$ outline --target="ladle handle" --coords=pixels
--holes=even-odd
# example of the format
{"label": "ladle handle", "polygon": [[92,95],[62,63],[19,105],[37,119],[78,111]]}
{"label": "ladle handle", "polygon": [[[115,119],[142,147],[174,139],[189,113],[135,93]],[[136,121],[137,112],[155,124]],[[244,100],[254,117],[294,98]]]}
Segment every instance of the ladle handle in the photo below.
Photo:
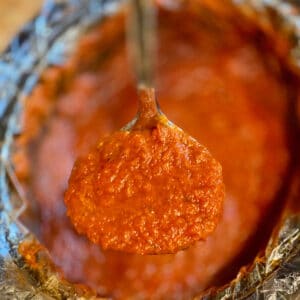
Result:
{"label": "ladle handle", "polygon": [[138,87],[150,88],[153,87],[153,73],[155,57],[156,23],[156,12],[153,0],[129,0],[129,6],[130,12],[128,20],[128,24],[129,44],[131,48],[132,58],[137,78]]}

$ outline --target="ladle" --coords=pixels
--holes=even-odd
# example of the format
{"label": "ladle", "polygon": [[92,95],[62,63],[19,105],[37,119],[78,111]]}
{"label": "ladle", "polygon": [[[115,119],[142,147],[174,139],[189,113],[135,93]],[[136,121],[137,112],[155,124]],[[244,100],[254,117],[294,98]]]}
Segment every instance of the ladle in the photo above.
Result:
{"label": "ladle", "polygon": [[100,140],[97,146],[91,150],[87,156],[79,158],[74,165],[65,196],[67,212],[78,233],[85,234],[90,240],[103,248],[141,254],[154,254],[173,253],[188,247],[197,241],[204,239],[214,231],[220,217],[224,195],[221,166],[212,156],[207,149],[168,120],[158,107],[153,86],[153,69],[155,53],[155,9],[150,0],[130,0],[129,39],[138,81],[139,109],[135,119],[118,131]]}

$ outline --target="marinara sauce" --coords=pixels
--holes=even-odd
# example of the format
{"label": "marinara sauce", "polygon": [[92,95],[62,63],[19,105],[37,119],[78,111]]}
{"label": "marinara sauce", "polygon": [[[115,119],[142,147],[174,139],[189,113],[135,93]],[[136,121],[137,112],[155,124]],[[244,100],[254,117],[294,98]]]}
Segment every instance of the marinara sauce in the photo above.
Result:
{"label": "marinara sauce", "polygon": [[188,299],[210,286],[225,282],[233,277],[241,265],[250,262],[268,238],[269,230],[275,219],[272,208],[280,206],[283,200],[282,189],[292,163],[291,149],[293,141],[287,116],[290,101],[297,91],[291,74],[283,58],[289,49],[289,43],[282,38],[279,43],[262,31],[251,21],[236,12],[215,8],[182,6],[178,9],[161,8],[159,14],[159,46],[157,76],[157,89],[162,109],[172,121],[210,150],[212,155],[222,164],[226,195],[222,217],[214,233],[204,241],[199,242],[189,249],[170,255],[139,255],[108,251],[104,251],[76,233],[66,214],[63,197],[75,158],[88,152],[101,135],[106,135],[120,128],[135,116],[137,104],[134,79],[127,58],[123,16],[116,15],[108,18],[90,30],[80,41],[76,52],[64,66],[48,69],[26,103],[24,118],[24,132],[19,139],[19,149],[15,157],[17,172],[33,204],[33,209],[39,216],[39,228],[38,235],[68,280],[89,285],[101,295],[109,295],[117,299]]}
{"label": "marinara sauce", "polygon": [[124,128],[100,139],[97,144],[85,156],[77,158],[71,173],[64,199],[67,209],[67,214],[78,233],[86,235],[92,242],[99,245],[103,249],[117,250],[137,254],[167,254],[174,253],[187,248],[199,240],[203,240],[213,233],[220,219],[224,197],[224,188],[221,166],[212,156],[206,148],[175,125],[170,123],[162,113],[158,112],[155,106],[155,93],[153,88],[139,88],[139,104],[141,108],[133,125]]}

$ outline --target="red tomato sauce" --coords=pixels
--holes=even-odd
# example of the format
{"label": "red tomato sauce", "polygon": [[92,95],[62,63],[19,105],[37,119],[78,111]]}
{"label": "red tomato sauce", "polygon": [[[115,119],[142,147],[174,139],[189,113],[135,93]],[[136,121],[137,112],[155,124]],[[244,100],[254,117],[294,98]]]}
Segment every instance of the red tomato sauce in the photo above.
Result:
{"label": "red tomato sauce", "polygon": [[199,240],[204,239],[214,231],[220,218],[224,196],[224,187],[222,179],[222,170],[220,164],[214,159],[206,148],[180,130],[157,119],[150,128],[144,127],[138,130],[127,131],[118,131],[100,140],[97,145],[85,156],[77,159],[73,168],[65,196],[68,216],[78,232],[84,234],[93,242],[100,245],[102,249],[110,249],[139,254],[159,254],[174,253],[180,250],[187,248]]}
{"label": "red tomato sauce", "polygon": [[159,59],[157,69],[157,89],[162,109],[169,119],[208,148],[212,154],[222,164],[226,195],[223,214],[215,232],[204,241],[199,242],[189,249],[170,255],[136,255],[103,250],[76,233],[66,214],[63,197],[75,158],[86,153],[99,138],[120,128],[135,116],[137,108],[135,82],[131,73],[126,51],[123,18],[118,16],[106,19],[102,24],[93,28],[81,39],[76,52],[64,66],[51,68],[45,72],[40,83],[26,103],[24,118],[24,132],[19,139],[19,149],[15,157],[17,174],[22,181],[32,204],[32,210],[39,215],[39,237],[49,251],[55,263],[63,270],[65,277],[73,282],[86,284],[94,288],[101,295],[110,295],[117,299],[187,299],[207,288],[232,278],[242,264],[249,263],[264,244],[269,234],[268,229],[276,217],[269,213],[275,205],[280,205],[277,200],[292,161],[290,152],[289,127],[287,119],[289,101],[295,86],[288,79],[282,58],[289,44],[282,41],[279,55],[270,45],[269,39],[248,20],[219,15],[217,20],[209,10],[182,9],[178,10],[161,10],[159,18]]}

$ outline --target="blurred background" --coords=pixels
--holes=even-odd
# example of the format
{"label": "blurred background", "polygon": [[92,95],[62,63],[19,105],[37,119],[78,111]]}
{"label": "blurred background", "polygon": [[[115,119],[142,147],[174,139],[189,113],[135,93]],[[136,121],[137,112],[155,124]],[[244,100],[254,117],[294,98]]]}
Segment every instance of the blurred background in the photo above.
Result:
{"label": "blurred background", "polygon": [[8,44],[10,40],[28,20],[30,20],[39,10],[45,0],[0,0],[0,51],[2,51]]}

